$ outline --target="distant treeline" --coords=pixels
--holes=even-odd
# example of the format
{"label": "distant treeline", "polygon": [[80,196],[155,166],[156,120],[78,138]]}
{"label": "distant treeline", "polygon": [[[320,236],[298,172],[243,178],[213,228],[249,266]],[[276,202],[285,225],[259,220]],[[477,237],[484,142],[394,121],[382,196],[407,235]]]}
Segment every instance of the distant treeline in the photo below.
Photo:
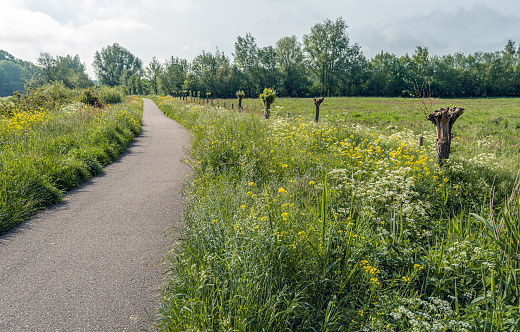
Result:
{"label": "distant treeline", "polygon": [[[273,46],[259,47],[251,34],[237,37],[232,58],[217,50],[213,53],[204,51],[191,61],[173,56],[162,63],[155,58],[144,68],[141,60],[116,43],[95,53],[94,68],[99,83],[111,86],[122,85],[132,94],[189,94],[193,96],[234,97],[237,90],[243,90],[247,97],[258,97],[265,87],[273,87],[279,96],[294,97],[317,96],[368,96],[407,97],[418,94],[436,97],[491,97],[520,96],[520,48],[516,48],[514,41],[509,40],[504,49],[493,52],[477,52],[467,55],[460,53],[442,56],[430,55],[427,47],[417,46],[413,55],[398,56],[383,51],[371,59],[366,58],[359,45],[350,43],[345,22],[341,17],[334,21],[326,20],[313,26],[300,42],[296,36],[282,37]],[[59,80],[69,87],[84,88],[92,84],[85,72],[85,67],[80,61],[78,56],[54,57],[42,52],[37,66],[15,59],[8,52],[0,51],[0,96],[5,96],[22,87],[35,86]]]}

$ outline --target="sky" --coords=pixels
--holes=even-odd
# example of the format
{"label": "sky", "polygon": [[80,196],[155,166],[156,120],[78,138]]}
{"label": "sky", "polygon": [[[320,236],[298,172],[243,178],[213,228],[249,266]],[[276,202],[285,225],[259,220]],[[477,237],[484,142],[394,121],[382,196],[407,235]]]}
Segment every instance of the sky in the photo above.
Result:
{"label": "sky", "polygon": [[475,1],[471,0],[436,0],[432,1],[398,0],[270,0],[259,1],[237,0],[85,0],[0,0],[0,48],[18,58],[35,63],[42,51],[54,56],[79,55],[91,78],[95,79],[92,64],[95,52],[114,43],[120,44],[142,60],[145,66],[155,57],[161,62],[173,56],[191,60],[203,51],[215,52],[217,48],[231,58],[237,38],[251,32],[259,47],[272,46],[282,37],[295,35],[301,42],[304,34],[309,34],[312,26],[327,19],[334,21],[339,17],[343,18],[349,27],[346,31],[352,43],[357,43],[367,58],[371,58],[382,51],[398,55],[413,54],[417,46],[428,47],[430,54],[439,56],[461,52],[469,54],[479,51],[491,52],[502,50],[509,39],[517,42],[516,47],[520,46],[520,0]]}

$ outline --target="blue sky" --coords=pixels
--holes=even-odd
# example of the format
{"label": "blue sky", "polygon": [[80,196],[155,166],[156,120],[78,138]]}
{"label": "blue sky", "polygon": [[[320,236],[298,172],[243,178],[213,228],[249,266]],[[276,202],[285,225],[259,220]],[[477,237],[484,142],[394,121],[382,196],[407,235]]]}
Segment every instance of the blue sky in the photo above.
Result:
{"label": "blue sky", "polygon": [[382,50],[399,55],[412,54],[417,46],[427,46],[432,54],[441,55],[462,52],[466,54],[478,51],[492,51],[501,50],[510,38],[520,44],[520,0],[475,1],[457,0],[414,1],[410,0],[365,0],[357,1],[319,0],[280,0],[254,1],[240,0],[113,0],[109,1],[89,0],[80,1],[68,0],[0,0],[0,48],[11,53],[16,57],[35,62],[41,52],[47,52],[53,55],[79,55],[93,79],[92,63],[94,52],[115,42],[125,47],[148,64],[154,55],[161,61],[171,56],[192,59],[204,50],[213,52],[218,48],[231,57],[237,36],[243,36],[248,32],[252,34],[260,47],[272,45],[281,37],[295,35],[301,40],[304,34],[309,33],[312,26],[327,18],[333,20],[341,16],[349,26],[347,32],[352,43],[358,43],[369,59]]}

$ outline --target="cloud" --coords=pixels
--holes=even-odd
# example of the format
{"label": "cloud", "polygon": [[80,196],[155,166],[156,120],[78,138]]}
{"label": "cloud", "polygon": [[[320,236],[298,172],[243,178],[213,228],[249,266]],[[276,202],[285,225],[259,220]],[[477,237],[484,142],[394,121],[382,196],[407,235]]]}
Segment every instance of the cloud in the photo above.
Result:
{"label": "cloud", "polygon": [[438,9],[426,14],[419,14],[399,19],[384,25],[369,25],[360,30],[356,35],[366,56],[371,57],[383,50],[400,56],[406,53],[412,54],[417,46],[425,46],[429,48],[431,54],[441,55],[452,54],[457,52],[472,53],[479,51],[487,52],[501,50],[509,39],[520,40],[520,16],[505,14],[487,6],[481,5],[474,5],[468,8],[458,8],[453,11]]}
{"label": "cloud", "polygon": [[91,66],[95,51],[113,43],[126,40],[137,39],[141,40],[151,33],[152,28],[146,24],[130,17],[95,18],[84,23],[67,21],[63,22],[46,13],[26,8],[22,5],[18,6],[4,7],[0,14],[0,39],[2,48],[17,57],[29,61],[36,62],[40,52],[47,52],[53,55],[74,55],[79,54],[82,62],[86,62],[89,74],[93,77],[93,72]]}

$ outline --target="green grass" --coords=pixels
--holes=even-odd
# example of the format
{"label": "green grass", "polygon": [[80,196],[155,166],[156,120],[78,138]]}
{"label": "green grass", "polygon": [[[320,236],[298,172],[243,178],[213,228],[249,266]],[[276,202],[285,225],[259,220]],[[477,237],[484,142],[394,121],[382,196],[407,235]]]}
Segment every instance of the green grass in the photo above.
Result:
{"label": "green grass", "polygon": [[[449,163],[441,169],[435,165],[433,127],[419,110],[403,113],[414,100],[369,98],[329,98],[322,105],[323,117],[319,124],[313,123],[312,111],[300,111],[309,99],[277,99],[273,106],[272,120],[261,119],[261,104],[242,113],[174,101],[170,98],[154,98],[165,114],[182,123],[193,135],[191,154],[192,177],[186,181],[185,232],[180,246],[171,252],[172,273],[157,314],[156,329],[171,331],[515,331],[520,327],[518,283],[518,196],[506,204],[515,184],[518,144],[505,139],[510,129],[478,117],[477,113],[512,118],[518,99],[465,100],[466,112],[457,120],[456,139]],[[485,133],[471,136],[469,119],[474,119]],[[426,144],[421,149],[416,143],[419,134],[424,135]]]}
{"label": "green grass", "polygon": [[62,105],[53,109],[33,108],[16,109],[16,104],[10,104],[8,113],[0,118],[0,233],[10,230],[38,210],[60,201],[64,193],[89,179],[93,176],[102,173],[103,167],[118,157],[141,128],[142,100],[134,99],[121,104],[111,105],[102,109],[87,107],[77,103]]}
{"label": "green grass", "polygon": [[[456,138],[465,142],[464,146],[471,146],[475,144],[485,145],[495,152],[500,157],[505,156],[504,161],[511,163],[510,168],[514,170],[520,168],[519,158],[510,158],[511,153],[520,155],[519,145],[514,142],[520,141],[520,100],[516,98],[434,99],[429,100],[398,98],[383,98],[354,97],[350,98],[326,98],[320,108],[320,118],[329,122],[356,123],[371,127],[375,127],[387,133],[393,131],[412,130],[417,136],[427,131],[431,135],[434,131],[432,124],[425,120],[428,113],[442,107],[457,105],[465,108],[465,114],[454,124],[453,133]],[[310,98],[277,98],[271,108],[274,116],[287,117],[309,121],[314,118],[314,101]],[[263,107],[259,99],[243,99],[243,106],[247,112],[252,112],[261,115]],[[238,101],[234,99],[213,100],[214,105],[225,106],[229,109],[232,105],[236,109]]]}

